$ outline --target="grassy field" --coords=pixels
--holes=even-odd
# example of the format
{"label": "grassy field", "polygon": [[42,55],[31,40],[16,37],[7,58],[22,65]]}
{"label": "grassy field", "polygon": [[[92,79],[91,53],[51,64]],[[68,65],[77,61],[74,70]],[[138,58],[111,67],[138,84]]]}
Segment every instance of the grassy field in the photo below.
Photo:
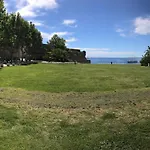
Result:
{"label": "grassy field", "polygon": [[5,68],[0,70],[0,150],[101,150],[150,150],[150,79],[149,75],[150,69],[148,68],[135,65],[53,65],[44,65],[40,64],[23,67],[15,67]]}
{"label": "grassy field", "polygon": [[72,91],[77,92],[84,92],[105,91],[113,91],[119,89],[124,89],[139,88],[150,87],[150,69],[145,67],[141,67],[137,65],[71,65],[64,64],[56,65],[38,64],[40,65],[30,65],[32,66],[5,68],[0,71],[0,87],[9,87],[22,88],[27,90],[36,91],[59,92],[68,92]]}

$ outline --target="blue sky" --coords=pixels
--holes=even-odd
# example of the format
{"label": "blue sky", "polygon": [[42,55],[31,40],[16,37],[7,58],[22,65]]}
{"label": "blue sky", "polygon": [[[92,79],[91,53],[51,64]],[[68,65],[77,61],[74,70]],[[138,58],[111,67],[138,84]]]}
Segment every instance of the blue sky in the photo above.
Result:
{"label": "blue sky", "polygon": [[150,45],[150,10],[149,8],[150,4],[150,0],[5,0],[5,5],[9,13],[10,12],[19,12],[27,21],[32,21],[41,32],[43,37],[43,42],[46,43],[55,33],[67,40],[67,46],[71,48],[79,48],[87,51],[87,57],[137,57],[142,56],[148,45]]}

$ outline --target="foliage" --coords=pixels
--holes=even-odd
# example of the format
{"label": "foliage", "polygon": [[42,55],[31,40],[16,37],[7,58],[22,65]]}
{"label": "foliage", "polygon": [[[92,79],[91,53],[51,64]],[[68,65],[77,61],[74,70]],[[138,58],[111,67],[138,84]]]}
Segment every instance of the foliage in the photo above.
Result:
{"label": "foliage", "polygon": [[61,38],[57,35],[56,34],[48,41],[47,46],[47,53],[44,58],[49,61],[60,62],[66,62],[68,61],[67,54],[67,49],[65,45],[65,41],[66,42],[63,38]]}
{"label": "foliage", "polygon": [[42,37],[40,32],[36,29],[34,24],[31,22],[30,21],[29,28],[29,39],[26,39],[27,43],[28,43],[27,46],[28,50],[27,48],[27,53],[28,53],[30,57],[31,55],[31,59],[36,59],[36,54],[37,56],[38,52],[39,54],[42,48]]}
{"label": "foliage", "polygon": [[0,50],[2,50],[4,46],[4,44],[5,38],[4,40],[5,36],[4,38],[4,32],[5,30],[7,17],[6,10],[4,7],[4,3],[3,0],[0,0]]}
{"label": "foliage", "polygon": [[34,57],[36,57],[32,55],[37,53],[41,50],[42,44],[42,37],[40,32],[35,28],[34,24],[30,23],[22,18],[19,13],[15,14],[14,13],[8,14],[6,12],[6,8],[5,10],[3,1],[0,1],[0,25],[0,31],[1,29],[0,38],[0,42],[1,44],[0,49],[1,49],[0,53],[4,60],[6,58],[10,60],[11,58],[11,60],[16,59],[13,57],[21,58]]}
{"label": "foliage", "polygon": [[140,62],[142,66],[148,66],[149,63],[150,65],[150,47],[148,45],[148,48],[145,53]]}
{"label": "foliage", "polygon": [[66,50],[65,42],[67,42],[62,38],[61,38],[56,34],[54,35],[53,36],[50,40],[49,40],[47,44],[49,49],[59,49]]}
{"label": "foliage", "polygon": [[53,49],[49,52],[48,52],[47,56],[48,54],[48,59],[49,61],[60,62],[67,62],[68,61],[67,56],[67,52],[68,51],[64,50],[57,48],[58,49]]}

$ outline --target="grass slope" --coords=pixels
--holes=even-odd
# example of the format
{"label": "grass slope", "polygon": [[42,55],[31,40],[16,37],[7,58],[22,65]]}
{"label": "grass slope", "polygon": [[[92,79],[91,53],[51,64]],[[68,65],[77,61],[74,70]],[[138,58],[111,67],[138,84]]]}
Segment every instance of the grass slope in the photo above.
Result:
{"label": "grass slope", "polygon": [[3,150],[43,150],[50,150],[48,149],[57,150],[97,150],[101,149],[108,150],[113,149],[118,150],[122,149],[129,150],[139,149],[140,150],[150,150],[150,108],[150,89],[146,89],[126,91],[110,92],[78,93],[71,92],[67,93],[56,93],[34,92],[17,89],[8,89],[4,88],[0,90],[0,149]]}
{"label": "grass slope", "polygon": [[52,92],[68,92],[72,91],[77,92],[84,92],[105,91],[113,91],[117,89],[122,89],[139,88],[150,87],[150,68],[143,67],[136,65],[82,65],[62,64],[58,65],[52,64],[53,65],[42,64],[34,65],[22,67],[17,67],[5,68],[0,70],[0,87],[8,87],[23,88],[28,90],[32,90]]}

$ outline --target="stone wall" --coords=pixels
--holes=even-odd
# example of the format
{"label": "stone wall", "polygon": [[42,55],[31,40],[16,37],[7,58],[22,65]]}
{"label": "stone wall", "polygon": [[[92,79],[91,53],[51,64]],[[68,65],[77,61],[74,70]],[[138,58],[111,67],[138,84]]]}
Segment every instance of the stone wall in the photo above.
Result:
{"label": "stone wall", "polygon": [[[68,61],[71,62],[86,63],[91,63],[89,59],[88,61],[86,57],[86,52],[84,51],[82,52],[81,50],[77,49],[68,49],[70,48],[67,49],[68,55],[67,53],[68,59]],[[29,56],[24,56],[22,55],[21,51],[14,53],[13,56],[11,56],[11,53],[7,50],[1,50],[0,53],[0,61],[3,60],[11,60],[12,57],[14,58],[12,59],[19,59],[23,56],[24,58],[27,57],[31,57]],[[37,50],[36,52],[31,54],[33,56],[29,59],[38,60],[43,60],[43,58],[47,52],[46,49],[47,47],[46,46],[48,45],[44,44],[43,45],[42,49]]]}

